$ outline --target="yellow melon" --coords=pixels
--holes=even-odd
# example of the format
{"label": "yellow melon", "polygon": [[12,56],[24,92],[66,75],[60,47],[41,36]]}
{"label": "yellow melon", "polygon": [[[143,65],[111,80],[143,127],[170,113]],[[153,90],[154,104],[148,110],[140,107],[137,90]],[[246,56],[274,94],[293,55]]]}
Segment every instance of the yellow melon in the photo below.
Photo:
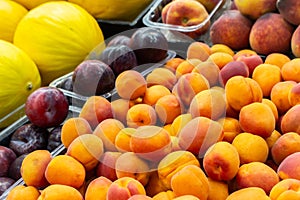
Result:
{"label": "yellow melon", "polygon": [[[0,40],[0,119],[2,119],[21,105],[25,103],[28,96],[35,90],[41,86],[41,80],[39,72],[37,67],[33,60],[23,51],[11,43],[4,40]],[[16,119],[11,119],[7,120],[0,121],[0,128],[2,128],[13,122],[11,121]]]}
{"label": "yellow melon", "polygon": [[0,39],[12,42],[13,40],[14,33],[18,23],[28,11],[25,7],[20,4],[13,1],[7,0],[0,0],[0,25],[1,23],[0,30]]}
{"label": "yellow melon", "polygon": [[95,19],[86,10],[75,4],[64,1],[53,1],[51,2],[47,2],[29,11],[22,19],[17,26],[14,37],[14,44],[23,50],[33,59],[40,71],[43,86],[48,84],[55,79],[74,70],[78,64],[82,62],[92,49],[103,42],[103,50],[105,47],[103,33]]}
{"label": "yellow melon", "polygon": [[29,9],[29,10],[34,8],[43,3],[51,1],[62,1],[60,0],[12,0],[22,5],[28,9]]}

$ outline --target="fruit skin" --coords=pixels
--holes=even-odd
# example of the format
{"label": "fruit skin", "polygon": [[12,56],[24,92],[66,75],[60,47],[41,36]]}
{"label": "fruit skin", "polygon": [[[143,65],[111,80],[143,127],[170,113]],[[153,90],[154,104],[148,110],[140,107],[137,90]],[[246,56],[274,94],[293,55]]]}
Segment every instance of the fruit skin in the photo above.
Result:
{"label": "fruit skin", "polygon": [[293,153],[288,156],[282,161],[278,167],[277,172],[278,176],[282,179],[294,178],[298,180],[300,180],[299,172],[299,168],[300,156],[300,152],[296,152],[294,153]]}
{"label": "fruit skin", "polygon": [[83,197],[79,191],[74,188],[73,187],[61,184],[54,184],[50,185],[41,191],[41,193],[37,200],[62,200],[66,199],[79,200],[83,200]]}
{"label": "fruit skin", "polygon": [[0,177],[5,176],[7,176],[9,171],[9,168],[11,164],[17,157],[13,150],[12,150],[9,148],[1,145],[0,148],[0,165],[1,163]]}
{"label": "fruit skin", "polygon": [[248,187],[246,188],[240,189],[235,191],[229,195],[226,199],[227,200],[239,200],[244,199],[253,200],[257,199],[264,200],[271,200],[265,192],[264,190],[258,187]]}
{"label": "fruit skin", "polygon": [[[22,50],[11,43],[0,39],[0,52],[1,56],[0,61],[0,77],[1,75],[0,84],[0,118],[7,116],[11,112],[26,102],[27,97],[41,85],[41,78],[37,67],[33,60]],[[14,121],[18,119],[19,115],[8,119],[0,123],[0,128],[4,128],[10,124]],[[14,73],[17,71],[19,73]]]}
{"label": "fruit skin", "polygon": [[[40,5],[35,9],[30,10],[22,19],[19,23],[14,36],[14,44],[28,54],[36,64],[38,66],[42,79],[42,85],[45,86],[55,79],[74,70],[77,65],[82,62],[92,49],[104,41],[104,37],[100,28],[96,20],[85,10],[76,4],[65,1],[51,1]],[[104,44],[102,48],[106,47]],[[57,48],[52,48],[54,46]]]}
{"label": "fruit skin", "polygon": [[249,36],[251,28],[253,24],[253,22],[249,19],[244,16],[237,10],[227,10],[223,12],[223,14],[215,21],[214,21],[210,28],[210,37],[213,44],[224,44],[233,49],[234,50],[238,50],[246,48],[250,47],[249,46]]}
{"label": "fruit skin", "polygon": [[21,174],[20,170],[21,168],[22,162],[26,156],[28,154],[24,154],[22,155],[17,157],[11,164],[9,168],[9,177],[13,178],[15,180],[19,180],[17,179],[21,178]]}
{"label": "fruit skin", "polygon": [[253,50],[260,54],[266,55],[274,52],[281,53],[288,53],[290,49],[290,45],[292,36],[294,30],[293,26],[286,21],[284,19],[280,14],[276,13],[266,13],[257,19],[254,23],[250,32],[249,39],[250,45]]}
{"label": "fruit skin", "polygon": [[277,0],[276,5],[277,8],[279,12],[284,18],[287,21],[292,24],[297,26],[298,25],[300,24],[300,2],[296,0]]}
{"label": "fruit skin", "polygon": [[225,86],[228,80],[232,77],[238,75],[246,77],[249,77],[249,69],[245,63],[241,61],[232,61],[228,63],[220,70],[219,76],[220,74],[220,80],[221,84]]}
{"label": "fruit skin", "polygon": [[288,179],[286,179],[282,180],[273,187],[269,195],[272,200],[276,200],[291,199],[298,199],[300,196],[300,191],[299,193],[300,185],[300,181],[296,179],[290,178]]}
{"label": "fruit skin", "polygon": [[107,178],[112,181],[118,180],[117,179],[115,164],[118,158],[122,153],[117,151],[113,152],[114,151],[105,151],[99,159],[99,162],[97,167],[96,168],[96,175],[100,177],[101,176],[103,176]]}
{"label": "fruit skin", "polygon": [[113,182],[104,176],[98,176],[100,177],[93,179],[88,185],[85,194],[84,199],[87,200],[91,200],[95,199],[104,200],[106,199],[106,196],[108,188],[112,183]]}
{"label": "fruit skin", "polygon": [[101,95],[111,91],[114,87],[115,79],[115,75],[113,71],[110,67],[110,66],[103,62],[104,61],[96,60],[86,60],[82,62],[74,69],[74,71],[72,76],[72,80],[73,90],[74,92],[84,96]]}
{"label": "fruit skin", "polygon": [[37,200],[40,194],[39,190],[36,188],[32,186],[17,185],[16,187],[15,187],[11,190],[9,192],[6,199],[9,200],[16,200],[20,199],[29,200]]}
{"label": "fruit skin", "polygon": [[34,124],[40,127],[46,127],[44,128],[50,127],[57,126],[65,120],[68,114],[69,104],[67,99],[63,92],[57,88],[46,86],[38,89],[29,95],[25,104],[25,113],[29,120]]}
{"label": "fruit skin", "polygon": [[300,29],[298,25],[293,33],[291,40],[291,49],[294,56],[299,57],[300,57],[300,44],[299,46],[300,40]]}

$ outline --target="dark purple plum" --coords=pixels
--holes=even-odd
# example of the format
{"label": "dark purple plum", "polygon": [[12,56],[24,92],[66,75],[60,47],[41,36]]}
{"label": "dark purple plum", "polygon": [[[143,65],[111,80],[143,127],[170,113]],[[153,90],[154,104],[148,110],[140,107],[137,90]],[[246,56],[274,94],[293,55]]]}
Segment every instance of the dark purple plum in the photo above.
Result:
{"label": "dark purple plum", "polygon": [[7,176],[8,174],[9,168],[12,162],[16,159],[17,155],[16,154],[13,150],[9,148],[4,146],[0,146],[0,177]]}
{"label": "dark purple plum", "polygon": [[128,46],[130,41],[130,37],[129,37],[125,35],[118,35],[114,37],[108,42],[107,47],[117,45],[126,45]]}
{"label": "dark purple plum", "polygon": [[0,177],[0,196],[11,186],[15,183],[15,180],[11,178],[7,177]]}
{"label": "dark purple plum", "polygon": [[61,138],[61,131],[62,125],[57,127],[56,127],[51,130],[49,134],[48,141],[47,150],[52,151],[57,148],[61,143],[62,145]]}
{"label": "dark purple plum", "polygon": [[25,154],[18,156],[11,164],[9,170],[9,177],[15,180],[17,180],[21,178],[21,174],[20,170],[23,159],[25,158],[27,154]]}

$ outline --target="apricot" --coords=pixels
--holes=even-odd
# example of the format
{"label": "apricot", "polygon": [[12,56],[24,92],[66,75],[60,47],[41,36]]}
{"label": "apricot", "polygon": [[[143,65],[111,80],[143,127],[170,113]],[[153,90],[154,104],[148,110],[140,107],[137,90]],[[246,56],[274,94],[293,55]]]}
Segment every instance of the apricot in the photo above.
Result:
{"label": "apricot", "polygon": [[190,44],[189,45],[187,49],[187,59],[198,59],[202,61],[206,61],[211,53],[210,47],[205,43],[203,42],[195,41]]}
{"label": "apricot", "polygon": [[196,117],[191,120],[183,127],[179,133],[178,137],[179,139],[179,146],[183,149],[187,150],[201,158],[203,157],[207,149],[213,144],[218,141],[221,141],[223,137],[223,129],[221,125],[217,122],[210,119],[206,117]]}
{"label": "apricot", "polygon": [[298,133],[294,132],[289,132],[280,136],[273,145],[271,149],[271,154],[274,161],[278,166],[288,155],[289,155],[295,152],[299,152],[300,150],[300,136]]}
{"label": "apricot", "polygon": [[137,104],[129,108],[129,109],[126,116],[127,124],[128,127],[135,128],[146,125],[155,125],[157,120],[157,115],[155,109],[151,106],[147,104],[141,103],[143,104]]}
{"label": "apricot", "polygon": [[253,50],[248,48],[243,48],[245,49],[241,49],[236,52],[233,56],[234,60],[237,60],[242,57],[250,57],[254,55],[258,55],[256,54],[258,53]]}
{"label": "apricot", "polygon": [[208,180],[204,172],[199,166],[192,165],[189,165],[185,166],[174,174],[171,179],[171,188],[175,195],[177,197],[185,195],[192,195],[197,197],[200,199],[207,199],[209,190],[209,185]]}
{"label": "apricot", "polygon": [[133,152],[125,152],[120,155],[117,159],[115,165],[116,174],[118,179],[122,177],[129,177],[133,178],[137,180],[144,186],[148,183],[150,175],[150,168],[147,162],[141,158],[136,154]]}
{"label": "apricot", "polygon": [[166,95],[172,94],[171,93],[171,91],[166,87],[162,85],[154,85],[147,88],[145,94],[143,98],[143,103],[147,104],[152,106],[155,105],[158,99]]}
{"label": "apricot", "polygon": [[185,107],[189,107],[190,104],[195,95],[200,92],[209,88],[210,86],[208,81],[204,76],[199,73],[192,72],[183,75],[179,78],[177,82],[174,86],[172,90],[172,93],[180,99],[180,103],[181,101]]}
{"label": "apricot", "polygon": [[269,195],[272,200],[276,200],[293,199],[299,199],[300,197],[300,192],[299,194],[300,186],[300,180],[289,178],[290,179],[286,179],[282,180],[274,186],[271,190]]}
{"label": "apricot", "polygon": [[173,136],[177,136],[178,134],[181,130],[192,118],[192,117],[190,113],[184,113],[186,114],[181,114],[174,119],[171,125],[170,130],[171,132],[169,133]]}
{"label": "apricot", "polygon": [[234,56],[235,52],[228,46],[224,44],[218,43],[220,44],[214,44],[210,47],[211,51],[212,54],[218,52],[223,52],[229,54],[229,55]]}
{"label": "apricot", "polygon": [[124,124],[120,121],[116,119],[110,118],[108,119],[106,119],[99,123],[95,129],[94,128],[93,135],[99,136],[98,137],[102,140],[103,144],[103,148],[106,150],[104,151],[117,151],[116,147],[115,146],[115,140],[116,136],[121,129],[125,128]]}
{"label": "apricot", "polygon": [[68,155],[74,158],[80,162],[85,168],[86,171],[89,171],[93,169],[98,165],[99,159],[102,155],[104,153],[104,149],[102,140],[97,136],[92,134],[85,134],[80,136],[79,136],[75,139],[72,142],[67,149],[66,155]]}
{"label": "apricot", "polygon": [[295,179],[300,180],[299,166],[300,160],[300,152],[296,152],[289,155],[284,159],[282,161],[279,165],[277,171],[278,176],[282,179],[294,178]]}
{"label": "apricot", "polygon": [[107,178],[112,181],[115,181],[117,178],[115,165],[116,161],[118,158],[122,153],[120,152],[105,151],[99,159],[99,162],[96,168],[96,174],[98,177],[103,176]]}
{"label": "apricot", "polygon": [[101,96],[90,96],[86,101],[83,106],[80,112],[79,117],[81,117],[87,120],[89,123],[92,129],[94,129],[99,123],[105,119],[109,118],[113,118],[113,113],[111,104],[108,100]]}
{"label": "apricot", "polygon": [[241,165],[236,176],[236,180],[237,182],[238,188],[257,187],[258,187],[264,190],[266,194],[270,194],[269,193],[275,184],[276,185],[279,181],[279,177],[276,172],[270,167],[266,164],[261,162],[252,162],[245,164]]}
{"label": "apricot", "polygon": [[109,179],[103,176],[101,176],[94,179],[88,184],[84,197],[85,200],[95,200],[93,199],[105,200],[106,198],[108,188],[112,183],[113,182]]}
{"label": "apricot", "polygon": [[168,190],[164,185],[158,175],[158,174],[157,170],[152,170],[150,173],[149,179],[147,185],[145,186],[146,194],[151,197],[153,197],[158,194],[158,193],[167,191]]}
{"label": "apricot", "polygon": [[296,106],[294,105],[300,104],[300,83],[297,83],[297,84],[293,86],[289,92],[288,96],[289,104],[292,106]]}
{"label": "apricot", "polygon": [[220,82],[222,86],[225,86],[227,82],[231,77],[240,75],[241,76],[245,77],[249,77],[249,69],[245,63],[241,61],[231,61],[225,65],[220,71],[219,78],[220,76]]}
{"label": "apricot", "polygon": [[223,129],[224,135],[222,141],[226,141],[230,143],[231,143],[236,136],[240,133],[242,132],[238,119],[230,117],[223,117],[225,118],[221,118],[217,121],[223,126]]}
{"label": "apricot", "polygon": [[213,179],[213,180],[222,181],[228,181],[234,178],[238,171],[240,165],[240,161],[239,154],[235,146],[230,143],[223,141],[219,141],[212,145],[211,146],[206,152],[203,159],[203,167],[207,176]]}
{"label": "apricot", "polygon": [[263,96],[265,97],[269,97],[272,89],[274,85],[282,80],[281,75],[280,69],[278,66],[269,64],[259,64],[254,70],[252,75],[252,79],[256,81],[260,86],[263,92]]}
{"label": "apricot", "polygon": [[224,52],[214,52],[216,53],[212,53],[209,57],[208,60],[210,60],[216,64],[219,68],[220,69],[222,69],[225,65],[234,60],[232,55],[229,54]]}
{"label": "apricot", "polygon": [[142,75],[142,74],[134,70],[126,70],[118,75],[116,78],[115,83],[115,88],[118,94],[121,98],[133,100],[133,99],[137,99],[139,97],[144,96],[147,87],[147,83],[145,79]]}
{"label": "apricot", "polygon": [[269,137],[265,138],[266,141],[268,145],[269,149],[271,149],[274,144],[278,139],[281,135],[281,133],[275,129]]}
{"label": "apricot", "polygon": [[293,86],[297,84],[295,81],[282,81],[277,83],[272,87],[271,91],[270,96],[271,101],[276,105],[278,112],[279,115],[282,115],[288,110],[292,107],[289,101],[288,97],[289,93]]}
{"label": "apricot", "polygon": [[190,165],[194,165],[200,167],[200,164],[196,156],[191,153],[191,152],[184,150],[179,150],[170,153],[165,156],[159,163],[157,169],[158,176],[159,178],[167,189],[171,189],[171,179],[173,175],[185,166]]}
{"label": "apricot", "polygon": [[241,61],[245,63],[247,66],[249,70],[249,76],[252,77],[253,72],[256,67],[261,64],[263,64],[263,60],[261,56],[256,54],[251,54],[251,53],[248,55],[234,55],[236,56],[235,60],[237,61]]}
{"label": "apricot", "polygon": [[52,159],[52,157],[51,153],[47,150],[36,150],[26,155],[22,162],[21,166],[20,171],[22,178],[27,186],[33,186],[38,188],[47,186],[49,184],[45,176],[45,172],[48,165]]}
{"label": "apricot", "polygon": [[208,82],[209,86],[211,87],[219,85],[219,74],[220,70],[218,66],[213,62],[209,60],[207,61],[202,62],[195,66],[195,67],[192,71],[192,72],[196,72],[204,76]]}
{"label": "apricot", "polygon": [[236,149],[239,155],[241,165],[242,164],[258,161],[256,162],[264,162],[267,160],[269,152],[269,148],[266,141],[260,136],[250,133],[244,132],[239,134],[233,139],[232,144]]}
{"label": "apricot", "polygon": [[224,199],[224,200],[228,197],[229,193],[229,188],[227,183],[222,181],[217,181],[209,177],[208,176],[209,189],[208,193],[208,197],[207,200],[220,200]]}
{"label": "apricot", "polygon": [[153,200],[174,200],[175,197],[176,199],[174,192],[171,190],[166,190],[168,191],[164,191],[160,192],[154,196],[153,195]]}
{"label": "apricot", "polygon": [[270,106],[268,107],[272,110],[275,120],[275,122],[277,122],[279,118],[279,116],[277,108],[273,101],[272,101],[268,98],[263,98],[261,102],[262,103],[268,106]]}
{"label": "apricot", "polygon": [[266,105],[260,102],[254,102],[243,107],[240,111],[239,118],[239,122],[241,127],[244,132],[249,132],[253,134],[258,135],[264,138],[269,137],[271,134],[275,129],[275,118],[272,111],[269,106]]}
{"label": "apricot", "polygon": [[299,67],[300,62],[300,58],[295,58],[291,60],[283,65],[281,69],[281,73],[283,78],[283,80],[287,81],[291,81],[300,82],[300,77],[299,79],[300,73],[300,65]]}
{"label": "apricot", "polygon": [[144,186],[137,180],[133,178],[129,177],[123,177],[114,181],[109,187],[107,193],[106,200],[115,200],[116,198],[121,199],[127,199],[134,195],[140,194],[145,195],[146,195],[146,192]]}
{"label": "apricot", "polygon": [[234,110],[239,111],[240,111],[242,107],[251,103],[256,102],[261,102],[263,97],[262,89],[260,87],[258,83],[254,80],[250,78],[241,76],[234,76],[229,79],[226,84],[225,87],[226,100],[227,100],[229,106],[233,108]]}
{"label": "apricot", "polygon": [[291,47],[292,53],[294,56],[299,58],[300,56],[300,50],[299,46],[300,36],[300,28],[297,26],[292,35],[291,42]]}
{"label": "apricot", "polygon": [[6,199],[7,200],[37,200],[40,195],[40,193],[38,189],[36,187],[32,186],[17,185],[9,191],[7,196]]}
{"label": "apricot", "polygon": [[53,185],[60,184],[73,187],[76,188],[80,188],[83,184],[86,176],[86,172],[84,167],[81,163],[71,156],[67,155],[58,155],[51,160],[47,166],[46,170],[45,171],[45,176],[48,182]]}
{"label": "apricot", "polygon": [[121,130],[120,130],[116,136],[115,141],[115,147],[116,147],[118,151],[122,152],[126,152],[131,151],[130,142],[131,136],[136,132],[136,128],[132,128],[126,127]]}
{"label": "apricot", "polygon": [[112,99],[111,104],[111,105],[113,112],[113,118],[118,120],[124,124],[126,124],[126,115],[130,107],[133,105],[130,100],[119,98],[117,99]]}
{"label": "apricot", "polygon": [[281,69],[283,65],[291,60],[288,56],[282,53],[271,53],[267,55],[264,62],[266,64],[270,64],[278,66]]}
{"label": "apricot", "polygon": [[72,187],[67,185],[57,184],[54,184],[50,185],[41,191],[41,193],[38,199],[39,200],[62,200],[67,199],[78,200],[82,200],[83,198],[82,194],[79,191]]}
{"label": "apricot", "polygon": [[177,81],[177,78],[175,74],[171,71],[165,68],[157,68],[153,70],[147,75],[146,76],[147,85],[148,87],[154,85],[162,85],[166,87],[170,90],[172,90],[173,87]]}
{"label": "apricot", "polygon": [[173,58],[172,58],[167,61],[164,65],[164,67],[168,69],[173,72],[175,72],[179,64],[185,60],[185,59],[177,57]]}
{"label": "apricot", "polygon": [[195,67],[196,66],[203,61],[200,60],[195,58],[191,58],[189,59],[188,59],[180,63],[176,69],[175,74],[177,79],[179,79],[182,75],[187,74],[191,72],[192,72]]}
{"label": "apricot", "polygon": [[227,200],[245,200],[243,199],[252,200],[257,200],[255,199],[264,200],[271,200],[267,195],[264,190],[258,187],[249,187],[241,189],[235,191],[229,195],[226,199]]}
{"label": "apricot", "polygon": [[200,199],[193,195],[183,195],[178,197],[177,197],[172,200],[200,200]]}
{"label": "apricot", "polygon": [[146,195],[142,194],[136,194],[138,195],[134,195],[127,199],[130,200],[152,200],[152,198]]}

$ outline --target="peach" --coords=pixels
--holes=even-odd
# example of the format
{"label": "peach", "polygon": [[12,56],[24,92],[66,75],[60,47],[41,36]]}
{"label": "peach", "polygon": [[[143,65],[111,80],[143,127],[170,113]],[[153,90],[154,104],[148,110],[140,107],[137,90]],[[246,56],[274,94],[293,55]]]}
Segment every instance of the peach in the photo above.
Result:
{"label": "peach", "polygon": [[212,53],[209,57],[208,60],[209,60],[215,63],[219,68],[220,69],[221,69],[228,63],[234,60],[232,55],[229,54],[224,52],[214,52],[216,53]]}
{"label": "peach", "polygon": [[249,70],[247,66],[244,62],[240,61],[232,61],[228,63],[220,70],[220,81],[221,85],[225,86],[227,82],[231,77],[240,75],[241,76],[245,77],[249,77]]}
{"label": "peach", "polygon": [[112,99],[111,104],[111,105],[113,112],[113,118],[118,120],[124,124],[126,124],[126,115],[130,107],[133,105],[131,101],[126,99],[119,98],[117,99]]}
{"label": "peach", "polygon": [[178,150],[180,151],[175,151],[168,154],[159,162],[157,169],[159,179],[161,180],[163,184],[167,189],[171,189],[171,180],[173,175],[185,166],[190,165],[194,165],[200,167],[200,164],[196,156],[194,156],[191,152],[184,150]]}
{"label": "peach", "polygon": [[158,193],[167,191],[168,190],[164,185],[161,179],[159,178],[157,170],[154,170],[150,172],[150,174],[149,179],[147,185],[145,187],[147,196],[153,197],[158,194]]}
{"label": "peach", "polygon": [[[294,29],[293,26],[284,20],[283,16],[278,13],[266,13],[259,17],[254,23],[250,32],[249,39],[250,45],[253,50],[260,54],[267,55],[274,52],[281,53],[285,53],[289,52],[292,34]],[[251,8],[253,10],[257,10],[252,8]],[[274,1],[276,0],[271,0]]]}
{"label": "peach", "polygon": [[171,91],[166,87],[162,85],[154,85],[147,88],[145,94],[143,98],[143,103],[147,104],[152,106],[155,105],[158,99],[166,95],[172,94],[171,93]]}
{"label": "peach", "polygon": [[267,195],[264,190],[258,187],[248,187],[246,188],[240,189],[235,191],[229,195],[226,199],[227,200],[245,200],[243,199],[252,200],[258,199],[261,200],[271,200]]}
{"label": "peach", "polygon": [[291,42],[291,48],[292,54],[296,57],[300,57],[300,49],[299,45],[300,37],[300,29],[299,27],[295,27],[297,28],[295,29],[292,35]]}
{"label": "peach", "polygon": [[157,115],[155,109],[151,106],[147,104],[141,103],[143,104],[137,104],[129,108],[129,109],[126,116],[127,124],[127,126],[132,128],[136,128],[140,126],[148,125],[152,125],[156,124],[157,119]]}
{"label": "peach", "polygon": [[147,87],[147,83],[144,77],[138,72],[134,70],[126,70],[118,75],[116,78],[115,83],[115,88],[118,94],[121,98],[133,100],[133,99],[137,99],[139,97],[144,96]]}
{"label": "peach", "polygon": [[300,104],[300,83],[297,83],[297,84],[293,86],[289,92],[288,96],[289,104],[292,106],[296,106],[294,105]]}
{"label": "peach", "polygon": [[227,53],[232,56],[234,56],[235,52],[228,46],[224,44],[220,44],[222,43],[218,44],[214,44],[210,47],[211,51],[212,54],[218,52],[222,52]]}
{"label": "peach", "polygon": [[282,180],[273,187],[270,192],[269,196],[271,199],[272,200],[276,200],[295,199],[299,199],[300,197],[300,180],[289,178],[290,179],[286,179]]}
{"label": "peach", "polygon": [[198,117],[200,116],[209,118],[213,120],[216,120],[220,118],[225,116],[226,112],[226,102],[225,97],[222,92],[216,89],[208,89],[202,91],[195,95],[190,104],[190,106],[189,110],[192,116],[192,118]]}
{"label": "peach", "polygon": [[170,134],[164,129],[158,126],[143,126],[138,128],[137,128],[136,132],[131,135],[130,144],[130,146],[131,150],[139,156],[147,160],[154,162],[158,162],[172,150]]}
{"label": "peach", "polygon": [[235,146],[230,143],[223,141],[219,141],[221,142],[217,142],[210,147],[206,152],[203,159],[203,167],[207,176],[213,179],[213,180],[222,181],[228,181],[234,178],[238,171],[240,165],[240,161],[239,154]]}
{"label": "peach", "polygon": [[279,67],[281,69],[283,65],[291,60],[288,56],[282,53],[272,53],[268,54],[265,58],[265,59],[264,63],[266,64],[270,64],[275,65]]}
{"label": "peach", "polygon": [[121,130],[120,130],[115,139],[115,145],[118,151],[123,152],[131,151],[130,142],[131,136],[136,132],[136,128],[132,128],[126,127]]}
{"label": "peach", "polygon": [[208,82],[209,86],[211,87],[219,85],[219,74],[220,70],[219,68],[214,62],[210,61],[204,61],[195,66],[192,72],[196,72],[199,73],[205,77]]}
{"label": "peach", "polygon": [[183,111],[179,98],[173,94],[168,94],[170,95],[166,95],[158,99],[154,107],[155,109],[156,114],[162,124],[165,124],[172,123],[175,118],[180,115]]}
{"label": "peach", "polygon": [[122,153],[120,152],[115,152],[107,151],[102,154],[103,155],[99,158],[99,162],[97,167],[96,168],[96,174],[98,177],[103,176],[107,178],[112,181],[115,181],[117,178],[116,170],[115,165],[116,161]]}
{"label": "peach", "polygon": [[236,176],[236,180],[237,182],[238,188],[257,187],[258,187],[264,190],[266,194],[270,194],[269,193],[275,184],[276,185],[279,181],[279,177],[276,172],[270,167],[264,163],[260,162],[252,162],[245,164],[241,165]]}
{"label": "peach", "polygon": [[281,137],[281,133],[275,129],[269,137],[265,138],[265,142],[266,141],[269,148],[269,154],[271,151],[271,149],[276,141]]}
{"label": "peach", "polygon": [[189,43],[187,50],[187,59],[198,59],[202,61],[206,61],[210,55],[211,53],[210,48],[206,43],[197,41],[196,41]]}
{"label": "peach", "polygon": [[26,155],[22,162],[21,166],[20,171],[22,178],[27,186],[33,186],[38,188],[47,186],[49,184],[45,176],[45,172],[48,165],[52,159],[52,157],[49,151],[45,150],[36,150]]}
{"label": "peach", "polygon": [[106,197],[107,191],[109,187],[112,183],[113,182],[109,179],[103,176],[101,176],[94,179],[89,183],[85,193],[84,198],[86,200],[94,200],[92,199],[106,200]]}
{"label": "peach", "polygon": [[170,190],[166,190],[168,191],[164,191],[160,192],[154,196],[153,195],[153,200],[174,200],[175,196],[174,192]]}
{"label": "peach", "polygon": [[295,81],[282,81],[277,83],[272,87],[271,91],[270,96],[271,101],[276,105],[278,112],[279,115],[283,115],[288,110],[292,107],[289,101],[288,97],[289,93],[293,86],[297,84]]}
{"label": "peach", "polygon": [[271,134],[275,129],[275,118],[272,111],[270,107],[260,102],[255,102],[244,106],[240,111],[239,117],[239,121],[241,128],[244,132],[249,132],[253,134],[258,135],[264,138],[269,137]]}
{"label": "peach", "polygon": [[300,62],[300,58],[295,58],[291,60],[283,65],[281,69],[281,73],[283,78],[283,80],[287,81],[291,81],[300,82],[300,77],[299,79],[300,73],[300,65],[299,67]]}
{"label": "peach", "polygon": [[90,134],[93,132],[89,123],[85,118],[79,117],[72,117],[67,119],[66,119],[62,126],[61,133],[61,141],[63,145],[67,148],[69,148],[68,147],[72,141],[80,135],[85,134]]}
{"label": "peach", "polygon": [[207,200],[225,200],[229,195],[229,191],[228,184],[225,182],[221,181],[217,181],[209,177],[208,176],[209,189],[208,196]]}
{"label": "peach", "polygon": [[139,195],[134,195],[127,199],[130,200],[152,200],[152,198],[146,195],[142,194],[137,194]]}
{"label": "peach", "polygon": [[279,118],[279,116],[277,108],[273,101],[271,101],[271,100],[267,98],[263,98],[261,102],[262,103],[270,107],[273,113],[275,120],[275,122],[277,122]]}
{"label": "peach", "polygon": [[[263,94],[261,89],[258,83],[254,80],[250,78],[241,76],[235,76],[230,78],[227,82],[225,86],[226,99],[228,103],[228,105],[237,111],[240,111],[242,107],[251,103],[256,102],[261,102],[263,97]],[[239,98],[242,97],[244,98]]]}
{"label": "peach", "polygon": [[[264,14],[267,13],[276,11],[276,0],[259,0],[245,1],[247,2],[240,0],[234,0],[235,4],[237,8],[243,15],[247,16],[253,20],[255,20],[257,19]],[[254,8],[256,9],[253,9]]]}
{"label": "peach", "polygon": [[32,186],[17,185],[9,191],[7,196],[6,199],[7,200],[22,200],[20,199],[27,200],[37,200],[40,195],[40,193],[38,189],[36,187]]}
{"label": "peach", "polygon": [[41,191],[41,193],[38,199],[36,200],[60,200],[67,199],[78,200],[82,200],[83,198],[82,194],[79,191],[72,187],[67,185],[57,184],[54,184],[50,185]]}
{"label": "peach", "polygon": [[175,195],[177,197],[185,195],[193,195],[199,198],[200,199],[207,199],[209,190],[209,185],[208,180],[204,172],[199,166],[192,165],[189,165],[185,166],[174,174],[171,179],[171,188]]}
{"label": "peach", "polygon": [[81,163],[71,156],[67,155],[58,155],[51,160],[47,166],[46,170],[45,171],[45,176],[48,182],[53,185],[58,184],[69,186],[76,188],[80,188],[83,184],[86,176],[86,172],[84,167]]}
{"label": "peach", "polygon": [[187,108],[190,104],[195,95],[200,92],[209,88],[210,86],[208,81],[204,76],[199,73],[192,72],[183,75],[179,78],[177,82],[174,86],[172,90],[172,93],[176,95],[184,105]]}
{"label": "peach", "polygon": [[240,133],[242,132],[238,119],[230,117],[223,117],[225,118],[220,118],[218,121],[223,127],[224,136],[222,140],[222,141],[226,141],[230,143],[231,143],[236,136]]}
{"label": "peach", "polygon": [[253,22],[249,19],[243,15],[237,10],[227,10],[222,13],[222,14],[218,19],[213,22],[210,28],[210,37],[213,45],[214,44],[223,44],[234,50],[238,50],[246,48],[250,47],[249,46],[249,36],[251,28],[253,24]]}
{"label": "peach", "polygon": [[150,73],[146,75],[147,86],[149,87],[153,85],[162,85],[166,87],[170,90],[172,90],[173,87],[177,81],[177,77],[176,76],[173,72],[166,68],[155,68],[155,69],[150,72]]}
{"label": "peach", "polygon": [[187,59],[181,63],[180,63],[176,69],[175,74],[177,79],[179,79],[182,75],[192,72],[195,67],[196,66],[203,61],[199,60],[201,59],[191,58],[189,59]]}
{"label": "peach", "polygon": [[289,155],[283,160],[282,161],[278,167],[277,172],[278,176],[282,179],[293,178],[299,180],[300,180],[299,166],[300,162],[300,152],[296,152]]}
{"label": "peach", "polygon": [[300,13],[299,15],[300,9],[300,2],[296,0],[279,0],[276,5],[279,12],[284,18],[285,20],[294,25],[298,26],[300,23]]}
{"label": "peach", "polygon": [[117,159],[115,164],[115,168],[116,174],[118,179],[122,177],[130,177],[135,179],[138,180],[141,184],[145,186],[148,182],[150,175],[150,169],[148,163],[136,154],[132,152],[125,152],[120,155]]}
{"label": "peach", "polygon": [[201,158],[203,157],[207,149],[213,144],[218,141],[221,141],[223,137],[223,129],[221,125],[217,122],[205,117],[195,117],[186,124],[179,133],[178,137],[179,139],[179,146],[183,149],[187,150]]}
{"label": "peach", "polygon": [[267,160],[269,152],[269,148],[265,140],[260,136],[245,132],[239,134],[233,139],[232,144],[236,149],[239,155],[241,165],[242,164],[258,161],[256,162],[264,162]]}
{"label": "peach", "polygon": [[298,152],[300,151],[300,135],[297,133],[293,132],[289,132],[280,136],[273,145],[271,149],[271,154],[273,159],[278,166],[288,155],[289,155],[293,153]]}
{"label": "peach", "polygon": [[98,165],[99,159],[102,155],[104,151],[103,144],[102,140],[97,136],[92,134],[85,134],[80,136],[79,136],[75,139],[72,142],[67,149],[66,155],[68,155],[74,158],[80,162],[85,168],[86,171],[89,171],[93,169]]}
{"label": "peach", "polygon": [[295,121],[298,119],[299,115],[300,105],[296,105],[292,107],[283,115],[281,122],[281,131],[283,134],[289,132],[295,132],[299,134],[300,133],[300,129],[299,124]]}
{"label": "peach", "polygon": [[99,123],[105,119],[109,118],[113,118],[113,113],[111,104],[108,100],[101,96],[90,96],[84,104],[80,112],[79,117],[81,117],[87,120],[89,123],[92,129],[94,129]]}
{"label": "peach", "polygon": [[177,136],[178,134],[181,130],[192,118],[192,117],[190,113],[184,113],[180,115],[175,118],[172,123],[170,128],[171,130],[170,134],[173,136]]}
{"label": "peach", "polygon": [[141,194],[145,195],[146,193],[144,186],[137,180],[133,178],[129,177],[123,177],[114,181],[109,187],[107,193],[106,200],[116,200],[114,199],[126,200],[132,196],[134,195]]}
{"label": "peach", "polygon": [[108,119],[106,119],[99,123],[95,129],[94,128],[93,135],[97,136],[102,140],[105,151],[117,151],[117,150],[114,143],[115,143],[115,140],[116,136],[121,129],[125,128],[124,124],[120,121],[116,119],[110,118]]}

